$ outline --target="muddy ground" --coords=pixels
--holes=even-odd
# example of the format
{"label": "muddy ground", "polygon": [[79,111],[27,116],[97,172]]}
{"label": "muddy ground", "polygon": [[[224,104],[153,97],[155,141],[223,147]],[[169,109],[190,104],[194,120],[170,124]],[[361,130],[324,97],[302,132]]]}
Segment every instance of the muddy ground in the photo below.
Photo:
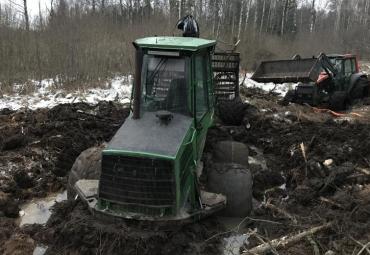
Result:
{"label": "muddy ground", "polygon": [[[212,159],[209,155],[216,141],[233,140],[248,144],[250,151],[250,166],[254,179],[255,210],[238,232],[250,236],[241,251],[286,235],[293,235],[316,226],[331,222],[331,228],[306,237],[296,243],[275,250],[270,254],[324,254],[331,251],[335,254],[357,254],[370,239],[370,120],[370,109],[365,105],[356,106],[352,111],[360,114],[347,114],[335,119],[330,113],[320,112],[307,106],[281,106],[276,95],[248,89],[242,92],[248,102],[243,125],[235,127],[227,127],[219,123],[209,131],[205,155],[206,167]],[[6,110],[0,112],[0,254],[31,254],[36,244],[48,246],[47,254],[220,254],[224,252],[222,246],[223,238],[233,233],[214,217],[189,225],[160,227],[143,225],[137,222],[106,223],[96,221],[79,201],[57,203],[53,210],[53,214],[45,226],[33,225],[18,227],[17,220],[21,204],[35,197],[44,197],[50,193],[65,190],[69,170],[78,154],[85,149],[109,140],[128,115],[128,109],[116,104],[103,102],[94,107],[84,104],[61,105],[49,110],[23,111],[14,112]]]}

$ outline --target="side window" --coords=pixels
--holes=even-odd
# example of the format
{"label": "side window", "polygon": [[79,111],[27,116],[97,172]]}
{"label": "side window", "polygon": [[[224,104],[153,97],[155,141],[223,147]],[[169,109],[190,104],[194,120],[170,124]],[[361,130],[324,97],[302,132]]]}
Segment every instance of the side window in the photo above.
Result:
{"label": "side window", "polygon": [[196,96],[195,94],[196,100],[196,116],[198,120],[201,119],[208,109],[207,92],[207,88],[206,61],[205,56],[199,55],[195,57],[195,90]]}
{"label": "side window", "polygon": [[352,67],[353,67],[351,59],[346,59],[344,64],[345,74],[347,76],[351,75],[354,71]]}
{"label": "side window", "polygon": [[356,73],[356,60],[357,59],[353,58],[351,60],[352,69],[352,73]]}
{"label": "side window", "polygon": [[207,75],[206,80],[207,78],[208,97],[208,106],[210,107],[214,102],[214,97],[212,85],[213,73],[211,67],[211,60],[209,55],[208,55],[204,58],[206,58],[206,65]]}

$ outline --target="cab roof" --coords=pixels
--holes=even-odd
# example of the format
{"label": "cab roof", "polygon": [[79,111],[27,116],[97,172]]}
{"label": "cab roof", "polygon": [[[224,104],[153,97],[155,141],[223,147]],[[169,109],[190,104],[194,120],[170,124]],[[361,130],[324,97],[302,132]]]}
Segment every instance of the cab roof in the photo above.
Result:
{"label": "cab roof", "polygon": [[134,42],[134,45],[141,48],[163,49],[164,50],[180,50],[197,51],[204,48],[212,47],[216,45],[216,40],[210,40],[198,38],[188,37],[175,37],[163,36],[161,37],[150,37],[138,39]]}

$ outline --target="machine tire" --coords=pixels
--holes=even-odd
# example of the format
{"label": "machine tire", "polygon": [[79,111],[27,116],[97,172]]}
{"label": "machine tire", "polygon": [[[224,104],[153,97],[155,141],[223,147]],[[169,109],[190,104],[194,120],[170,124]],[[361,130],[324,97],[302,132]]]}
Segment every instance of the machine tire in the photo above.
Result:
{"label": "machine tire", "polygon": [[249,216],[253,208],[252,201],[252,188],[253,184],[252,177],[250,170],[246,167],[239,164],[229,163],[216,163],[209,173],[208,180],[208,189],[212,192],[225,195],[227,200],[226,208],[221,211],[220,215],[228,217],[244,217]]}
{"label": "machine tire", "polygon": [[351,98],[354,99],[361,99],[365,98],[369,96],[369,81],[368,79],[364,77],[360,77],[356,82],[352,92],[351,93]]}
{"label": "machine tire", "polygon": [[296,90],[289,90],[284,97],[281,102],[282,105],[285,106],[289,105],[289,103],[294,102],[295,96],[296,96],[295,91]]}
{"label": "machine tire", "polygon": [[334,92],[330,100],[330,109],[336,111],[341,111],[346,110],[349,106],[350,102],[349,104],[347,93],[343,91],[336,91],[338,92]]}
{"label": "machine tire", "polygon": [[246,103],[245,105],[240,98],[238,98],[231,101],[224,101],[219,103],[218,108],[218,114],[223,123],[226,125],[236,126],[241,125],[244,118],[244,115],[247,107]]}
{"label": "machine tire", "polygon": [[248,147],[244,144],[239,142],[231,141],[222,141],[217,143],[214,147],[213,154],[213,158],[214,162],[221,163],[233,163],[242,165],[246,167],[250,166],[249,165],[248,160],[249,152]]}
{"label": "machine tire", "polygon": [[71,169],[68,180],[67,189],[67,198],[72,201],[76,196],[76,192],[74,188],[75,183],[79,180],[84,179],[98,180],[100,178],[101,168],[102,151],[105,147],[103,144],[102,146],[94,147],[88,149],[82,152],[76,159]]}

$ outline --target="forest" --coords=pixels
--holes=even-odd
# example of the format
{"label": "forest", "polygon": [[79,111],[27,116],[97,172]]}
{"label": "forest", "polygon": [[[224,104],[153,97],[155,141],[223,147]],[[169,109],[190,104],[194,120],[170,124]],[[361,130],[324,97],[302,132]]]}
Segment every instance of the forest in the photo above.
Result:
{"label": "forest", "polygon": [[218,40],[218,50],[228,49],[233,40],[240,40],[238,50],[242,57],[242,68],[252,72],[261,60],[281,58],[289,58],[298,53],[304,56],[317,56],[320,52],[331,53],[354,53],[365,59],[369,58],[370,51],[368,42],[370,21],[370,0],[328,0],[323,3],[316,0],[136,0],[49,0],[46,10],[40,6],[38,15],[30,17],[27,7],[27,0],[7,0],[0,5],[0,79],[3,91],[8,85],[32,79],[40,80],[46,78],[52,78],[65,85],[72,84],[92,84],[96,81],[119,74],[131,74],[133,70],[133,48],[132,43],[135,39],[146,36],[165,35],[182,35],[176,28],[177,19],[191,13],[200,25],[201,37]]}

